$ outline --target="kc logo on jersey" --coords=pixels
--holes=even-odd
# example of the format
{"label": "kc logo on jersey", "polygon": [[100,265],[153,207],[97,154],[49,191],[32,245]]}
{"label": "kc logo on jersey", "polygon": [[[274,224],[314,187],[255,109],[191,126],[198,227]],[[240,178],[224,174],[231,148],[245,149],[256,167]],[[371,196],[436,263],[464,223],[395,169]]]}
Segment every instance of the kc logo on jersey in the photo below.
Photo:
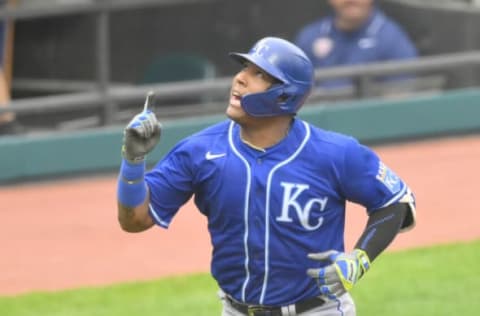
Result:
{"label": "kc logo on jersey", "polygon": [[313,198],[308,200],[306,204],[302,206],[297,200],[301,193],[308,189],[310,185],[285,182],[281,182],[281,185],[284,189],[281,215],[275,219],[280,222],[292,222],[289,212],[292,208],[296,212],[302,226],[308,230],[314,230],[319,228],[323,223],[323,217],[320,217],[315,225],[310,225],[310,214],[312,209],[317,203],[320,208],[320,211],[324,211],[328,201],[328,197],[320,198]]}

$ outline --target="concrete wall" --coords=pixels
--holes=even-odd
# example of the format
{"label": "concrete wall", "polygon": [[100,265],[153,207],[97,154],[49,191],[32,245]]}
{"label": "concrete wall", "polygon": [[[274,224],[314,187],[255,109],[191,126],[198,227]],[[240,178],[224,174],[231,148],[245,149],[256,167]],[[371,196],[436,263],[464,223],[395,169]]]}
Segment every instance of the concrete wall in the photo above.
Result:
{"label": "concrete wall", "polygon": [[[320,127],[352,135],[367,143],[375,143],[414,139],[425,137],[434,137],[480,130],[480,90],[463,90],[432,96],[424,96],[402,100],[376,100],[307,106],[300,112],[300,117]],[[121,160],[120,151],[122,136],[122,128],[113,128],[102,130],[78,132],[60,135],[56,134],[32,136],[12,136],[0,138],[0,183],[4,183],[56,176],[67,176],[80,173],[107,171],[116,171]],[[153,163],[163,156],[176,142],[190,134],[225,118],[222,114],[221,116],[177,120],[163,123],[164,127],[162,141],[155,151],[149,155],[149,163]]]}

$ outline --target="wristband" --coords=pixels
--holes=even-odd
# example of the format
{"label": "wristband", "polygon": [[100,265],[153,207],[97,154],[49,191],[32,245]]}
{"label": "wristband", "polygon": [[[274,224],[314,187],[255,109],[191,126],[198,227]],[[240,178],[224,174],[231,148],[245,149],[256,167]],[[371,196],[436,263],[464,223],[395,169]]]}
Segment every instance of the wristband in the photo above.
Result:
{"label": "wristband", "polygon": [[129,162],[125,159],[123,159],[121,164],[119,177],[118,180],[117,193],[117,197],[121,204],[128,207],[134,207],[142,204],[145,200],[147,193],[146,184],[144,179],[145,167],[145,162],[135,164]]}
{"label": "wristband", "polygon": [[122,147],[122,155],[123,159],[127,160],[130,164],[139,164],[145,161],[145,155],[141,155],[136,157],[128,157],[129,155],[127,154],[126,147],[124,144]]}

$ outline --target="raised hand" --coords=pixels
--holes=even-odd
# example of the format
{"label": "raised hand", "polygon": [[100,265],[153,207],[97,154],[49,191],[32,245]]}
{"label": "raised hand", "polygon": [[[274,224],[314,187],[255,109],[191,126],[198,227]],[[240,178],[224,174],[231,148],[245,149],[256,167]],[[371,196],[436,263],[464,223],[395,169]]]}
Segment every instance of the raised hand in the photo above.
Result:
{"label": "raised hand", "polygon": [[161,134],[161,125],[158,121],[155,114],[152,109],[154,94],[153,92],[149,92],[146,97],[143,111],[135,116],[128,124],[124,130],[123,144],[122,149],[122,154],[125,159],[132,163],[144,162],[145,155],[152,151],[159,141]]}
{"label": "raised hand", "polygon": [[362,249],[356,249],[350,253],[345,253],[332,250],[320,253],[309,254],[308,257],[315,260],[330,262],[331,264],[319,269],[308,269],[307,274],[311,277],[317,280],[318,285],[323,296],[329,299],[335,299],[346,292],[351,290],[361,277],[367,272],[370,267],[370,261],[367,254]]}

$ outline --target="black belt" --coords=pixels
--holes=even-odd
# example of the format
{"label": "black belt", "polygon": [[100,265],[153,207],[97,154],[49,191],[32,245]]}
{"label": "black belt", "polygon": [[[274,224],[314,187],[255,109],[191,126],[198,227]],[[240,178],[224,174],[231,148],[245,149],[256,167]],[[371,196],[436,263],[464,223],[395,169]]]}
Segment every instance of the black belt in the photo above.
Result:
{"label": "black belt", "polygon": [[[250,305],[238,302],[233,299],[227,295],[226,298],[227,300],[233,308],[245,315],[252,316],[282,316],[281,307],[277,307],[256,305]],[[324,300],[318,297],[311,298],[301,301],[294,304],[295,306],[296,313],[299,314],[320,306],[326,302]]]}

